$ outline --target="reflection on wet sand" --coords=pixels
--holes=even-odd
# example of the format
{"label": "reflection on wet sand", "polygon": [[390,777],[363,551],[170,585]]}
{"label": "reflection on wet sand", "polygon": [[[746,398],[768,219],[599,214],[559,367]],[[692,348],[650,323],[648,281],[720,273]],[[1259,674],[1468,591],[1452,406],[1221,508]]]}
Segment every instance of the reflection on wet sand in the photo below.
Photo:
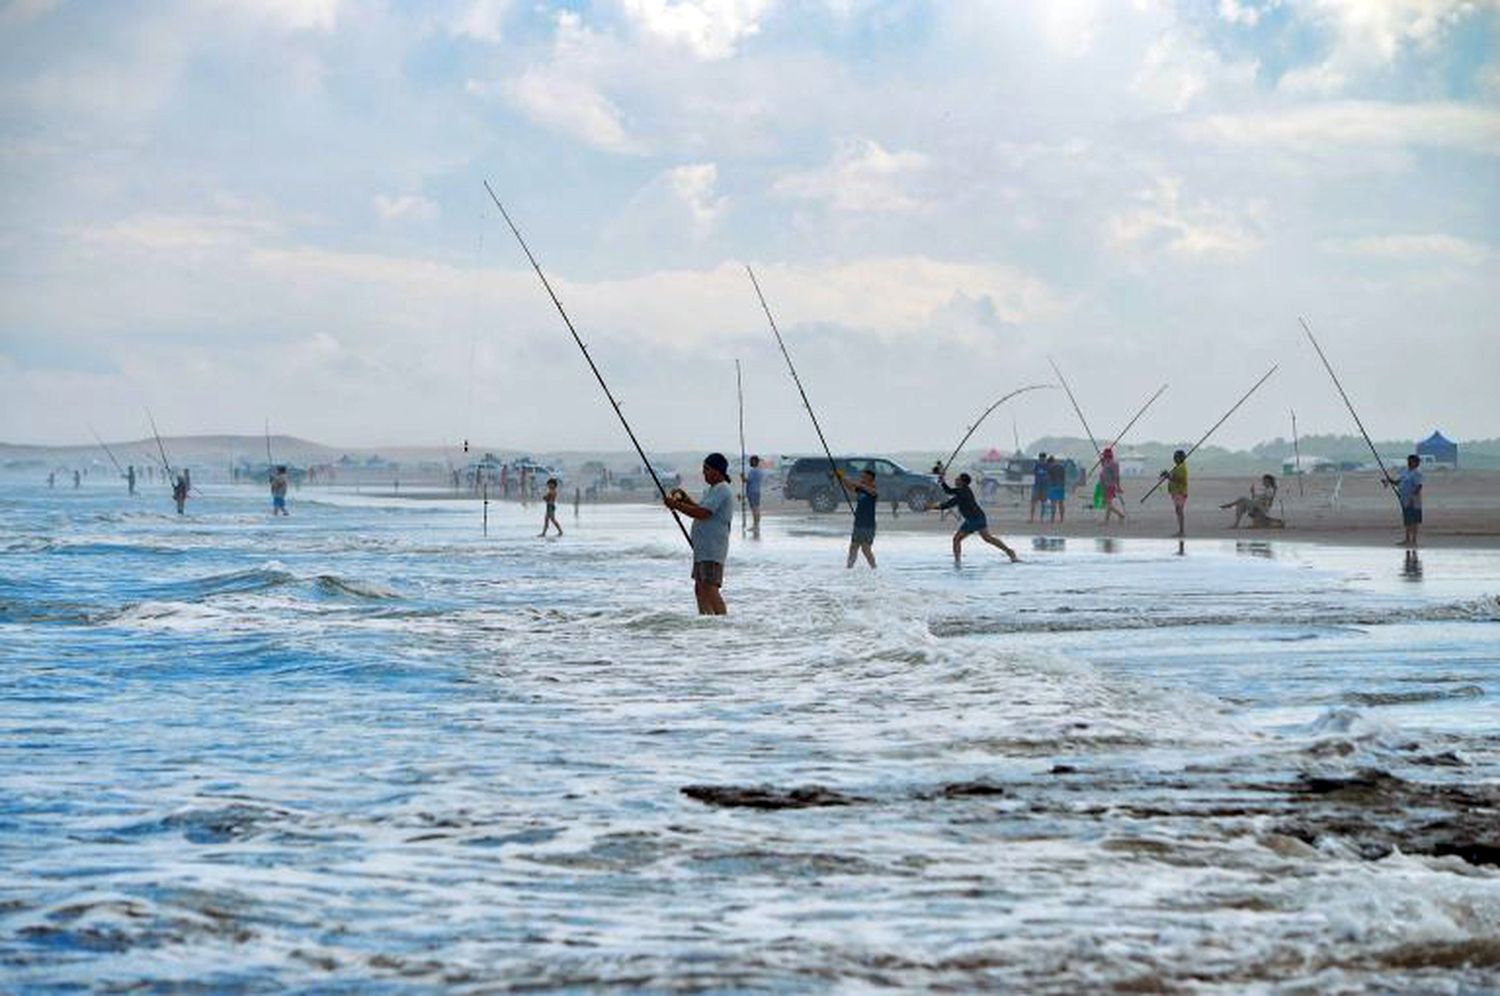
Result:
{"label": "reflection on wet sand", "polygon": [[1401,576],[1408,581],[1421,581],[1423,576],[1423,567],[1417,551],[1414,549],[1410,549],[1405,552]]}
{"label": "reflection on wet sand", "polygon": [[1096,538],[1096,548],[1099,552],[1112,555],[1120,553],[1122,549],[1122,543],[1117,539],[1112,537]]}
{"label": "reflection on wet sand", "polygon": [[1236,541],[1235,548],[1237,555],[1269,559],[1275,559],[1273,545],[1267,541]]}

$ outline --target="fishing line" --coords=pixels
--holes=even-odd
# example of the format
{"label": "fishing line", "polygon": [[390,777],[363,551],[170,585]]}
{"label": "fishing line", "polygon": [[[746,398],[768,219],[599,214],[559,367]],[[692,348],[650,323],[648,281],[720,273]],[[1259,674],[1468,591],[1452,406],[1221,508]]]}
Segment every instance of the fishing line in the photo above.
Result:
{"label": "fishing line", "polygon": [[1006,401],[1022,393],[1040,389],[1056,389],[1056,385],[1045,384],[1023,386],[1006,394],[986,408],[970,426],[946,461],[942,462],[942,475],[946,476],[947,471],[963,447],[973,435],[988,416]]}
{"label": "fishing line", "polygon": [[[1185,455],[1184,462],[1263,384],[1275,373],[1279,365],[1274,365],[1189,449]],[[1158,490],[1167,478],[1163,475],[1156,483],[1138,502],[1142,505],[1148,498]]]}
{"label": "fishing line", "polygon": [[[1392,487],[1396,484],[1383,462],[1381,457],[1320,345],[1314,336],[1306,320],[1299,316],[1299,321],[1327,371],[1372,453],[1386,483]],[[1395,493],[1396,499],[1400,505],[1400,495]]]}
{"label": "fishing line", "polygon": [[[746,269],[761,305],[802,399],[805,408],[808,413],[830,465],[831,471],[838,471],[838,466],[832,455],[818,421],[792,361],[776,323],[751,267],[747,264]],[[855,510],[853,500],[848,488],[840,487],[852,514]]]}
{"label": "fishing line", "polygon": [[[619,403],[615,398],[545,275],[517,227],[486,180],[484,187],[506,222],[539,278],[544,288],[585,359],[650,476],[664,500],[668,497],[667,492],[624,415]],[[690,546],[692,541],[677,511],[669,508],[674,520],[683,536]]]}

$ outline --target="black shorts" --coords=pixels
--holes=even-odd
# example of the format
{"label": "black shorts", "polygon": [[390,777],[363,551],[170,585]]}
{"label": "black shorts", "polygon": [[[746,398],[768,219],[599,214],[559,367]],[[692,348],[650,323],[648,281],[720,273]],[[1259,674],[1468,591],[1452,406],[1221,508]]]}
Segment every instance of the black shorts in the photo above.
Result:
{"label": "black shorts", "polygon": [[1403,506],[1403,525],[1410,526],[1418,525],[1422,523],[1422,507]]}

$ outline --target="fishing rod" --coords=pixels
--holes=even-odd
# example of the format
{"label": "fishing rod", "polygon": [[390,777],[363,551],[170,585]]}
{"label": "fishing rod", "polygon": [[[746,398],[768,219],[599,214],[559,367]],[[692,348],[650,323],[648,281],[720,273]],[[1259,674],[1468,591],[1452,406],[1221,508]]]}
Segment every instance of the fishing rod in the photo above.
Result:
{"label": "fishing rod", "polygon": [[737,358],[735,364],[738,401],[740,453],[741,472],[740,487],[740,514],[742,538],[746,535],[746,511],[747,463],[744,426],[744,404],[741,363]]}
{"label": "fishing rod", "polygon": [[1303,478],[1304,476],[1300,461],[1300,448],[1295,411],[1290,409],[1292,430],[1294,439],[1294,453],[1296,472],[1299,489],[1299,497],[1305,497]]}
{"label": "fishing rod", "polygon": [[1041,384],[1022,387],[1006,394],[985,409],[968,429],[946,461],[941,464],[942,476],[946,476],[947,471],[953,461],[984,420],[1004,402],[1020,394],[1037,389],[1055,389],[1056,385]]}
{"label": "fishing rod", "polygon": [[159,432],[153,416],[147,405],[145,410],[153,432],[154,437],[157,443],[161,461],[167,474],[170,483],[175,478],[175,474],[169,462],[162,438]]}
{"label": "fishing rod", "polygon": [[[1391,476],[1342,385],[1305,319],[1300,316],[1298,320],[1305,332],[1334,383],[1338,391],[1372,453],[1387,485],[1393,486],[1397,483]],[[1400,495],[1396,493],[1396,499],[1400,504]]]}
{"label": "fishing rod", "polygon": [[265,440],[268,463],[268,471],[274,472],[275,462],[272,453],[271,439],[269,431],[269,422],[267,418],[265,425]]}
{"label": "fishing rod", "polygon": [[[1169,385],[1164,383],[1146,402],[1116,436],[1107,448],[1113,449],[1120,443],[1134,425],[1167,389]],[[1090,468],[1089,473],[1096,469],[1102,461],[1102,451],[1093,467]]]}
{"label": "fishing rod", "polygon": [[[1068,383],[1054,360],[1049,355],[1047,359],[1069,399],[1084,428],[1090,442],[1096,453],[1096,458],[1101,458],[1101,450]],[[1088,474],[1084,474],[1083,483],[1087,481]]]}
{"label": "fishing rod", "polygon": [[102,439],[96,431],[90,425],[89,430],[100,446],[106,453],[115,467],[123,478],[125,475],[125,470],[109,447]]}
{"label": "fishing rod", "polygon": [[[835,477],[839,468],[832,455],[813,409],[790,357],[782,337],[751,267],[747,264],[746,269],[781,351],[820,441]],[[841,487],[850,510],[854,513],[854,503],[848,488]]]}
{"label": "fishing rod", "polygon": [[[1189,457],[1252,395],[1275,373],[1280,364],[1275,364],[1186,452],[1184,460]],[[1139,501],[1141,505],[1157,490],[1167,478],[1164,474],[1156,483]]]}
{"label": "fishing rod", "polygon": [[[614,410],[647,471],[664,500],[668,499],[668,494],[625,417],[619,403],[613,395],[588,350],[521,234],[486,179],[483,186],[497,207],[528,259],[555,307],[582,353],[611,406]],[[676,509],[669,509],[685,540],[691,546],[691,538]]]}

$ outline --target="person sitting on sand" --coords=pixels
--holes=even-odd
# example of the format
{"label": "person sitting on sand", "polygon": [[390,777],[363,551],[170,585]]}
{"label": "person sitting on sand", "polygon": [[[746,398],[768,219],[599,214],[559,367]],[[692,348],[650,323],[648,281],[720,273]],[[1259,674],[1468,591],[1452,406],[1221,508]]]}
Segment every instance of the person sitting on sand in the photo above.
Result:
{"label": "person sitting on sand", "polygon": [[1248,515],[1253,527],[1260,528],[1272,527],[1279,528],[1284,527],[1284,520],[1270,515],[1278,490],[1276,479],[1270,474],[1263,474],[1260,480],[1261,490],[1257,493],[1255,483],[1251,485],[1249,494],[1220,505],[1220,509],[1233,509],[1235,513],[1235,520],[1228,528],[1239,528],[1243,518]]}
{"label": "person sitting on sand", "polygon": [[952,538],[952,547],[955,567],[961,566],[961,544],[971,534],[978,533],[983,541],[1004,551],[1012,563],[1019,560],[1017,554],[1001,540],[989,533],[987,519],[972,490],[972,479],[968,473],[961,473],[956,480],[957,487],[949,487],[942,475],[938,475],[938,484],[951,498],[939,505],[939,510],[955,507],[962,518],[959,528]]}
{"label": "person sitting on sand", "polygon": [[863,554],[871,569],[877,568],[872,548],[876,532],[876,513],[877,499],[876,476],[873,469],[867,467],[861,471],[859,479],[854,481],[849,480],[843,470],[836,468],[834,474],[844,489],[857,495],[850,543],[846,567],[850,569],[854,567],[858,554]]}

